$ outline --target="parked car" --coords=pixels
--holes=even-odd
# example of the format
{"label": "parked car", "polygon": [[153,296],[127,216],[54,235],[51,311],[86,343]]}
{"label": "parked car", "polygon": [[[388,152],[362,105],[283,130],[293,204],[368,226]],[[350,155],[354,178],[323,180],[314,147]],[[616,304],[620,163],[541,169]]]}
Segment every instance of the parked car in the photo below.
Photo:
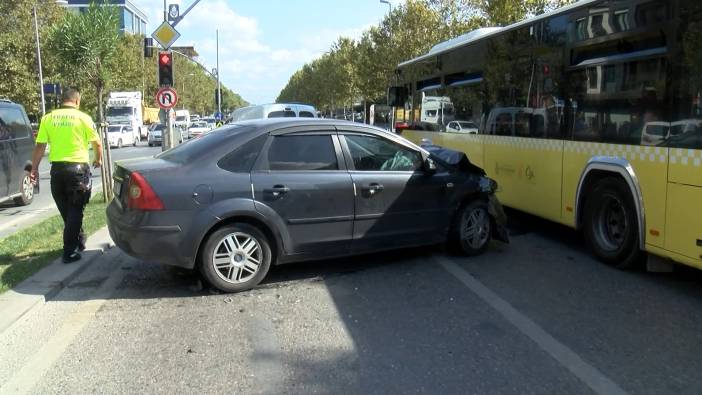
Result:
{"label": "parked car", "polygon": [[162,145],[162,133],[165,128],[164,124],[154,124],[149,127],[147,138],[148,146],[151,147],[155,145]]}
{"label": "parked car", "polygon": [[205,122],[206,122],[208,127],[211,129],[215,129],[217,126],[217,121],[215,118],[211,117],[206,117],[201,120]]}
{"label": "parked car", "polygon": [[199,269],[210,284],[219,290],[233,292],[249,289],[260,282],[273,264],[322,259],[407,247],[449,242],[468,255],[479,254],[486,249],[491,238],[506,239],[502,209],[494,195],[496,184],[459,152],[453,163],[398,136],[377,128],[342,121],[322,120],[279,119],[248,122],[225,126],[150,159],[117,162],[114,175],[115,197],[107,209],[109,231],[116,244],[128,254],[143,260]]}
{"label": "parked car", "polygon": [[[149,147],[156,145],[161,145],[163,141],[163,135],[166,129],[166,126],[162,124],[157,124],[150,128],[147,139]],[[188,139],[188,131],[179,126],[173,126],[179,139],[179,143],[181,143],[187,139]]]}
{"label": "parked car", "polygon": [[474,122],[468,121],[452,121],[447,124],[446,131],[448,132],[457,133],[474,134],[478,134],[478,126]]}
{"label": "parked car", "polygon": [[188,130],[188,138],[195,138],[201,136],[201,135],[206,133],[212,129],[206,121],[198,121],[193,123],[191,127]]}
{"label": "parked car", "polygon": [[133,127],[129,125],[109,125],[107,128],[108,136],[108,140],[111,147],[121,148],[125,145],[129,145],[136,146],[139,140],[138,131],[135,131]]}
{"label": "parked car", "polygon": [[0,98],[0,202],[12,200],[19,205],[28,205],[33,201],[34,193],[34,186],[30,180],[32,154],[34,147],[34,140],[29,120],[22,105]]}

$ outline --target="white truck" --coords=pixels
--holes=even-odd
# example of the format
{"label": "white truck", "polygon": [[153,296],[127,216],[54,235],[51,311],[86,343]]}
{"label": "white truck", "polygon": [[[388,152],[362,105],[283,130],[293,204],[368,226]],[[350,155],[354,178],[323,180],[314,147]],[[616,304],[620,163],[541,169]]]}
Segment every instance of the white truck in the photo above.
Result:
{"label": "white truck", "polygon": [[143,118],[143,109],[142,96],[141,92],[110,92],[108,97],[106,109],[106,122],[111,125],[130,125],[135,134],[136,139],[138,140],[147,135],[147,129],[144,125]]}

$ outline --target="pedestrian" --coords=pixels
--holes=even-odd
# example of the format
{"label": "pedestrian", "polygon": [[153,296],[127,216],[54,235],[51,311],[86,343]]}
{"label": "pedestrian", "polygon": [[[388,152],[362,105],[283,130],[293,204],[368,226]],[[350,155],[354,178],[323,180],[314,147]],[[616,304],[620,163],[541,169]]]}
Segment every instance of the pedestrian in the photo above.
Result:
{"label": "pedestrian", "polygon": [[80,251],[85,249],[86,238],[82,229],[83,214],[85,206],[90,199],[91,187],[91,177],[88,146],[92,144],[94,155],[93,167],[97,168],[101,166],[102,154],[102,145],[94,127],[93,121],[89,115],[79,111],[81,96],[76,88],[66,88],[62,95],[62,106],[46,115],[42,118],[36,141],[32,164],[32,180],[36,183],[39,176],[38,170],[48,142],[51,146],[49,157],[51,164],[51,193],[64,222],[63,241],[63,263],[71,263],[81,259]]}

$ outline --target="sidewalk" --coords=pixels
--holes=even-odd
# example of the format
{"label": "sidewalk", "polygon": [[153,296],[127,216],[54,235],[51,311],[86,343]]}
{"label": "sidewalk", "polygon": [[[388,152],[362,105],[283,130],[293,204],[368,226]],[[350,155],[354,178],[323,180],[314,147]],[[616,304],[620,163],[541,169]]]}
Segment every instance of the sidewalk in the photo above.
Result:
{"label": "sidewalk", "polygon": [[115,246],[109,235],[107,227],[103,227],[94,234],[90,236],[81,260],[71,264],[63,264],[60,258],[27,279],[12,289],[0,295],[0,334],[11,326],[24,315],[37,305],[51,299],[59,293],[62,289],[109,249]]}

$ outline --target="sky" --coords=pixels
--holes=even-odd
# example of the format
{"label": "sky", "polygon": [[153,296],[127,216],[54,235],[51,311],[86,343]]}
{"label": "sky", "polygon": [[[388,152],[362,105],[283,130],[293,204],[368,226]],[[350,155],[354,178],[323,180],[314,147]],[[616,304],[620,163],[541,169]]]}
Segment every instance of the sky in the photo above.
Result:
{"label": "sky", "polygon": [[[253,104],[273,103],[292,74],[306,63],[322,55],[340,37],[359,38],[364,30],[381,21],[388,12],[388,5],[375,0],[215,0],[202,0],[175,28],[182,34],[173,46],[186,46],[193,45],[199,54],[199,61],[211,69],[216,66],[216,30],[219,29],[219,59],[222,83]],[[149,22],[147,29],[148,36],[163,20],[163,0],[130,0],[148,14]],[[178,3],[182,14],[195,0],[167,0],[167,3]],[[391,0],[394,7],[403,0]]]}

